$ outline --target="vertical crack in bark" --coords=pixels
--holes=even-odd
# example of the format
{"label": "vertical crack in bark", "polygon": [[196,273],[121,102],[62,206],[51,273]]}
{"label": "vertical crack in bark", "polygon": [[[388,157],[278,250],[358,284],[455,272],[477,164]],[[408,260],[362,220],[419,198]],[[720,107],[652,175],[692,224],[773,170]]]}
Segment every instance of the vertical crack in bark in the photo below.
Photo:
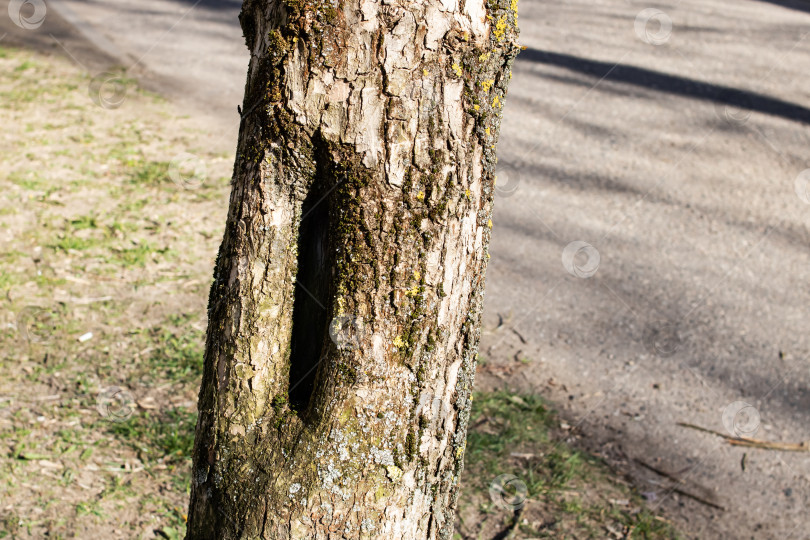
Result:
{"label": "vertical crack in bark", "polygon": [[302,205],[302,219],[299,227],[298,250],[298,265],[292,319],[289,392],[289,401],[292,408],[303,413],[306,409],[314,389],[314,384],[327,330],[330,275],[328,260],[330,256],[329,243],[329,201],[323,189],[318,188],[324,185],[317,177]]}

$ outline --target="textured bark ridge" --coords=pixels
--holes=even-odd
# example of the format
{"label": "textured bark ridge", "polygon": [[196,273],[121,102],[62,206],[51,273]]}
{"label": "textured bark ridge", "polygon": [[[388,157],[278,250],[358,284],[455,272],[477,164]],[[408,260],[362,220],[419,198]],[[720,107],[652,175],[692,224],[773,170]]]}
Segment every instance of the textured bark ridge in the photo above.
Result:
{"label": "textured bark ridge", "polygon": [[450,538],[463,456],[476,358],[494,190],[495,147],[511,63],[517,53],[517,0],[338,0],[331,2],[246,0],[240,17],[251,56],[226,234],[218,256],[210,298],[205,367],[200,396],[187,538],[380,538],[401,539]]}

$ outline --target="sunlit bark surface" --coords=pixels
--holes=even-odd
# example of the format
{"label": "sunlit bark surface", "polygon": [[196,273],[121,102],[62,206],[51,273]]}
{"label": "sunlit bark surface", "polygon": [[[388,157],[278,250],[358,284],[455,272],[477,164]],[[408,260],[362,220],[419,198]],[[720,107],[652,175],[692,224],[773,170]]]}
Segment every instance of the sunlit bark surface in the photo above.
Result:
{"label": "sunlit bark surface", "polygon": [[340,3],[247,1],[240,18],[251,55],[227,226],[218,257],[210,297],[205,369],[201,387],[187,538],[382,538],[401,539],[450,538],[463,458],[479,334],[494,188],[495,148],[511,63],[516,53],[517,0],[485,3],[481,0],[347,1]]}

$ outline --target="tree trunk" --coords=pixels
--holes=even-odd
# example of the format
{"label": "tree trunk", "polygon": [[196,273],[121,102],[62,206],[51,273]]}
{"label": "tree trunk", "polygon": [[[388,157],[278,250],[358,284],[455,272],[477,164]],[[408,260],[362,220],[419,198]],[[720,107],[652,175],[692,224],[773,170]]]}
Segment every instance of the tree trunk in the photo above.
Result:
{"label": "tree trunk", "polygon": [[209,302],[209,322],[195,446],[187,539],[281,538],[450,538],[462,464],[476,358],[494,190],[495,146],[511,63],[517,52],[517,0],[466,0],[346,0],[336,3],[246,0],[240,18],[251,55],[226,233],[218,255]]}

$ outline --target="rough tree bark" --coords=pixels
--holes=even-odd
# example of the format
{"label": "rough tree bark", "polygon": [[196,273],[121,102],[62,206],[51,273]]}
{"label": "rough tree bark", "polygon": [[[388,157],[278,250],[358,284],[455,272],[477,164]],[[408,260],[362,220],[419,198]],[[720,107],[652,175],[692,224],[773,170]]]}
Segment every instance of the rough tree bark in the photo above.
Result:
{"label": "rough tree bark", "polygon": [[217,260],[209,302],[209,323],[195,447],[187,538],[371,538],[450,538],[462,464],[476,358],[494,190],[495,147],[512,59],[517,55],[517,0],[317,0],[245,0],[240,18],[251,55],[227,227]]}

